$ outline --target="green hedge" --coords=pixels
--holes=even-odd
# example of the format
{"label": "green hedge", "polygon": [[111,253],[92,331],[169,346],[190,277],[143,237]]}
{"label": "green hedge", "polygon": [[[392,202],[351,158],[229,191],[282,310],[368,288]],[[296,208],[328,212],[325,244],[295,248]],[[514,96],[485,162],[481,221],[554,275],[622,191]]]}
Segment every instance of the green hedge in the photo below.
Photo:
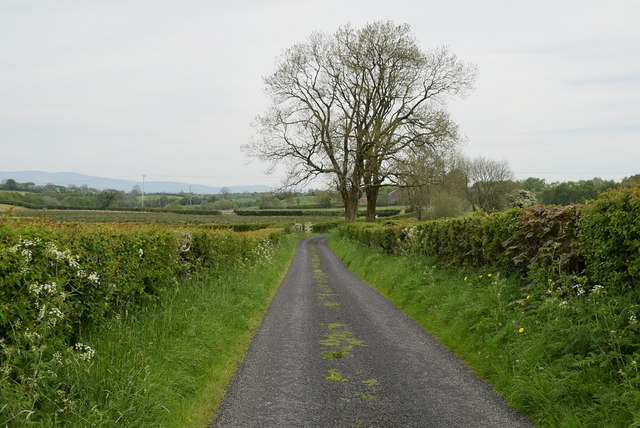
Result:
{"label": "green hedge", "polygon": [[[264,210],[235,210],[234,213],[240,216],[343,216],[344,212],[340,210],[319,210],[303,209],[289,210],[268,209]],[[378,210],[376,214],[380,217],[386,217],[399,214],[402,211],[395,209],[390,209],[386,210]],[[363,216],[367,213],[360,211],[358,215]]]}
{"label": "green hedge", "polygon": [[[193,227],[178,228],[158,225],[135,226],[131,225],[60,224],[43,220],[21,221],[5,218],[0,220],[0,395],[4,401],[25,409],[42,407],[47,398],[47,391],[56,390],[58,384],[64,381],[47,376],[55,371],[52,367],[61,364],[74,364],[90,359],[93,351],[84,345],[76,343],[79,331],[86,325],[99,325],[114,316],[125,316],[178,284],[177,277],[207,269],[222,269],[247,263],[279,239],[279,233],[272,230],[241,234],[228,231],[216,231]],[[18,409],[0,407],[0,422]]]}
{"label": "green hedge", "polygon": [[332,230],[334,230],[344,223],[344,220],[333,220],[335,221],[330,221],[314,223],[312,229],[314,233],[326,233]]}
{"label": "green hedge", "polygon": [[612,190],[586,205],[554,206],[539,206],[490,214],[479,214],[464,218],[429,221],[412,227],[390,226],[362,223],[346,223],[340,226],[339,234],[369,246],[381,248],[388,254],[418,254],[434,258],[444,265],[471,266],[489,265],[508,271],[539,275],[541,270],[553,279],[563,275],[587,275],[591,281],[625,288],[636,289],[640,286],[640,186]]}
{"label": "green hedge", "polygon": [[624,292],[631,291],[637,291],[640,287],[640,185],[633,187],[614,190],[604,194],[597,200],[587,205],[583,211],[578,232],[581,253],[585,259],[587,274],[599,283],[617,288]]}
{"label": "green hedge", "polygon": [[241,232],[262,230],[273,227],[273,223],[240,223],[236,224],[203,224],[198,226],[214,230],[230,230],[236,232]]}
{"label": "green hedge", "polygon": [[389,254],[418,254],[435,258],[447,265],[470,265],[477,266],[487,264],[509,264],[509,257],[504,254],[502,243],[508,238],[511,225],[516,211],[489,215],[482,214],[460,219],[435,220],[408,227],[391,224],[383,226],[371,223],[346,223],[340,226],[339,234],[372,247],[379,247]]}

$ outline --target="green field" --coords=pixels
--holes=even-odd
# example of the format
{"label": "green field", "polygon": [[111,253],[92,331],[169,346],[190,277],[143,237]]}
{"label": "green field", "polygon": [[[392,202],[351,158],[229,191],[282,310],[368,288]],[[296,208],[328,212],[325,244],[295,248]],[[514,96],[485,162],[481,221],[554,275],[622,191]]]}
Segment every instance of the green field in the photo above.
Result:
{"label": "green field", "polygon": [[[63,222],[93,222],[104,223],[108,222],[127,223],[153,223],[187,225],[201,225],[214,224],[218,225],[255,223],[275,225],[286,223],[310,223],[325,222],[335,218],[331,216],[304,216],[300,217],[286,216],[241,216],[230,214],[212,216],[206,215],[184,214],[157,212],[141,212],[86,210],[57,210],[53,209],[43,210],[36,210],[19,207],[15,207],[10,215],[22,218],[34,218],[41,217]],[[7,213],[11,207],[7,205],[0,205],[0,214]],[[341,217],[342,211],[335,210],[337,220]]]}

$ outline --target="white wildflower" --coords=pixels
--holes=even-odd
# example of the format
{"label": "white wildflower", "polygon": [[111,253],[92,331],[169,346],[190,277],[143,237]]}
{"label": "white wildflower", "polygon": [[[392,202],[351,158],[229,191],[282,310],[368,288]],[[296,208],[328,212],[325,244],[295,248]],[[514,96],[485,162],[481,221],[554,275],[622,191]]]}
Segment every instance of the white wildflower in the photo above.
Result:
{"label": "white wildflower", "polygon": [[46,284],[42,285],[42,290],[47,292],[50,294],[55,294],[55,293],[57,290],[57,284],[54,280],[54,282],[51,282],[51,284]]}
{"label": "white wildflower", "polygon": [[568,304],[568,302],[567,301],[564,301],[560,302],[559,306],[562,307],[567,306]]}
{"label": "white wildflower", "polygon": [[64,314],[57,308],[53,308],[47,313],[50,317],[47,321],[47,322],[51,327],[55,327],[59,320],[61,320],[64,316]]}
{"label": "white wildflower", "polygon": [[[25,248],[35,246],[36,243],[37,242],[26,239],[21,239],[21,245]],[[39,242],[39,240],[37,239],[35,240]]]}
{"label": "white wildflower", "polygon": [[48,252],[52,255],[58,260],[64,260],[65,258],[65,254],[57,249],[55,246],[52,246],[48,248]]}
{"label": "white wildflower", "polygon": [[96,272],[93,272],[86,278],[90,281],[96,284],[99,284],[99,277]]}
{"label": "white wildflower", "polygon": [[183,253],[185,253],[189,251],[192,243],[193,237],[193,235],[189,232],[187,232],[181,237],[178,250]]}
{"label": "white wildflower", "polygon": [[601,284],[598,284],[594,285],[591,291],[595,294],[600,294],[601,291],[604,290],[604,286],[600,285]]}
{"label": "white wildflower", "polygon": [[142,258],[144,254],[144,252],[142,248],[140,248],[139,251],[139,257]]}
{"label": "white wildflower", "polygon": [[29,285],[29,290],[32,294],[39,295],[44,291],[49,293],[50,294],[54,294],[57,290],[57,283],[55,282],[50,283],[52,284],[38,284],[36,283]]}
{"label": "white wildflower", "polygon": [[637,323],[637,319],[635,315],[631,315],[629,318],[629,324],[634,325]]}
{"label": "white wildflower", "polygon": [[76,353],[76,357],[80,360],[84,361],[88,361],[92,359],[95,354],[95,350],[90,347],[90,346],[82,344],[83,343],[76,343],[75,347]]}
{"label": "white wildflower", "polygon": [[35,284],[31,284],[28,288],[30,293],[37,295],[39,295],[42,290],[42,286],[36,283]]}
{"label": "white wildflower", "polygon": [[61,319],[65,316],[64,315],[61,310],[57,308],[54,308],[49,311],[49,315],[53,316],[54,318]]}
{"label": "white wildflower", "polygon": [[24,337],[29,341],[33,342],[38,340],[42,337],[39,333],[35,332],[32,331],[27,328],[24,333]]}
{"label": "white wildflower", "polygon": [[21,252],[21,253],[25,258],[27,262],[30,262],[32,259],[32,253],[31,251],[27,249],[23,249]]}

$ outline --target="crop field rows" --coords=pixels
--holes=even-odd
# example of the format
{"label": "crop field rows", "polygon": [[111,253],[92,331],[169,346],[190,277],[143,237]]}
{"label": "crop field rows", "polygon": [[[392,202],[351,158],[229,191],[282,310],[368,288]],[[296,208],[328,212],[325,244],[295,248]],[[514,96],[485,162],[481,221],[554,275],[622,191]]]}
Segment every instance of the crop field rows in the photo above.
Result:
{"label": "crop field rows", "polygon": [[[87,210],[35,210],[17,207],[12,210],[11,215],[22,218],[31,218],[42,217],[63,222],[93,222],[104,223],[108,222],[125,223],[153,223],[187,225],[200,225],[253,224],[258,223],[272,225],[296,223],[308,223],[325,222],[334,218],[334,216],[240,216],[232,214],[216,215],[203,215],[156,212],[139,212]],[[11,207],[7,205],[0,205],[0,214],[8,212]],[[340,211],[335,211],[337,220],[344,213]]]}

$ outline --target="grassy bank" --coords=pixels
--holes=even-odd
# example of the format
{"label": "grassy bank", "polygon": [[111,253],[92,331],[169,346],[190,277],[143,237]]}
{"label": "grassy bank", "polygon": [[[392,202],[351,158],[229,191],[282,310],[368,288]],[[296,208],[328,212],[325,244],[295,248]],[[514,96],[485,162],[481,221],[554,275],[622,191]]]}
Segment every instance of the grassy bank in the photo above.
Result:
{"label": "grassy bank", "polygon": [[638,329],[636,318],[637,305],[621,304],[624,300],[611,289],[598,285],[588,287],[573,283],[568,290],[560,287],[534,295],[522,288],[524,284],[517,278],[507,278],[490,269],[455,271],[441,269],[433,260],[416,256],[391,256],[346,239],[331,237],[330,246],[354,272],[377,288],[472,367],[478,375],[493,384],[514,406],[527,414],[540,426],[585,427],[605,426],[610,427],[640,426],[640,375],[633,351],[635,344],[626,342],[636,336]]}
{"label": "grassy bank", "polygon": [[201,427],[206,426],[218,406],[230,379],[285,272],[292,257],[295,246],[295,240],[290,238],[272,254],[265,254],[263,258],[250,268],[230,269],[218,275],[205,275],[179,287],[173,292],[164,295],[158,305],[146,308],[128,319],[123,319],[86,333],[81,337],[81,341],[98,350],[90,367],[83,371],[72,371],[69,380],[74,386],[69,413],[63,418],[66,426],[126,426]]}

